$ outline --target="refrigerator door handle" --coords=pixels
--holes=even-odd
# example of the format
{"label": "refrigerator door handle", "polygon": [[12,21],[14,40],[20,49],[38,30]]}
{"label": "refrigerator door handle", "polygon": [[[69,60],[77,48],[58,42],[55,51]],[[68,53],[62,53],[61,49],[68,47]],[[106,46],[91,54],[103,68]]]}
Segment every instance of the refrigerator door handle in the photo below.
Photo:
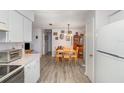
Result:
{"label": "refrigerator door handle", "polygon": [[119,56],[114,54],[103,51],[99,50],[96,50],[99,52],[105,54],[118,58],[124,59],[124,57]]}

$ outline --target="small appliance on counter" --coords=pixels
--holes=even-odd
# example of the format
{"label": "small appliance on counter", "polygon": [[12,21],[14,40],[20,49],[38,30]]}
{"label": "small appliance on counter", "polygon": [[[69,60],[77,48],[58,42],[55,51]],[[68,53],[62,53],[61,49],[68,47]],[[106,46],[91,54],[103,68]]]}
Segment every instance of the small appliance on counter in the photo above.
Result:
{"label": "small appliance on counter", "polygon": [[31,44],[29,43],[25,43],[25,53],[28,54],[32,54]]}
{"label": "small appliance on counter", "polygon": [[1,50],[0,53],[0,63],[8,63],[18,59],[22,58],[22,49],[11,49],[7,50]]}

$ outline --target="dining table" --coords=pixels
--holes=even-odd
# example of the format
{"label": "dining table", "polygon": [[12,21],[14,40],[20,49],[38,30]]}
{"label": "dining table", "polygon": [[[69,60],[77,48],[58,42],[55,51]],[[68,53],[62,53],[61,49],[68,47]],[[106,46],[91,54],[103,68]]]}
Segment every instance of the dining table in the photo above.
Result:
{"label": "dining table", "polygon": [[73,53],[77,51],[71,48],[64,48],[62,49],[56,49],[56,52],[58,52],[63,55],[64,55],[64,51],[65,52],[67,53],[68,51],[68,53],[71,57],[72,52]]}
{"label": "dining table", "polygon": [[66,58],[67,61],[67,58],[70,63],[70,60],[73,60],[71,59],[75,60],[75,64],[77,61],[77,50],[75,50],[72,48],[57,48],[56,51],[56,62],[59,62],[61,60],[62,63]]}

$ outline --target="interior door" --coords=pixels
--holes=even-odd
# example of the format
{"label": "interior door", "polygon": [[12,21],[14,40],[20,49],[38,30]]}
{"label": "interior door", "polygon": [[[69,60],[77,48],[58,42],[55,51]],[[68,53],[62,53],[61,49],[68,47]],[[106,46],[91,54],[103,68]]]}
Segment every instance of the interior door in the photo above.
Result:
{"label": "interior door", "polygon": [[89,20],[86,26],[86,73],[88,77],[91,81],[92,82],[94,82],[94,18],[93,18],[89,19]]}
{"label": "interior door", "polygon": [[48,52],[48,35],[49,34],[45,33],[45,56]]}

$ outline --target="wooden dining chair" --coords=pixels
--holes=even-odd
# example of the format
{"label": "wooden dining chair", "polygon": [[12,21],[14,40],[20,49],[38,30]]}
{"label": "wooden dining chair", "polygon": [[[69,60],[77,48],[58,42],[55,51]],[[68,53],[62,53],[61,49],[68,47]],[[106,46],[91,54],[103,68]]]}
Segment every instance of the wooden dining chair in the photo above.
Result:
{"label": "wooden dining chair", "polygon": [[56,50],[56,55],[55,56],[57,64],[59,61],[60,63],[60,59],[63,60],[62,57],[63,59],[62,51]]}
{"label": "wooden dining chair", "polygon": [[73,61],[74,58],[75,62],[75,65],[77,63],[78,59],[78,52],[79,48],[77,46],[76,50],[72,51],[71,56],[70,56]]}
{"label": "wooden dining chair", "polygon": [[65,48],[63,55],[64,62],[66,60],[68,60],[70,63],[70,52],[66,49]]}

